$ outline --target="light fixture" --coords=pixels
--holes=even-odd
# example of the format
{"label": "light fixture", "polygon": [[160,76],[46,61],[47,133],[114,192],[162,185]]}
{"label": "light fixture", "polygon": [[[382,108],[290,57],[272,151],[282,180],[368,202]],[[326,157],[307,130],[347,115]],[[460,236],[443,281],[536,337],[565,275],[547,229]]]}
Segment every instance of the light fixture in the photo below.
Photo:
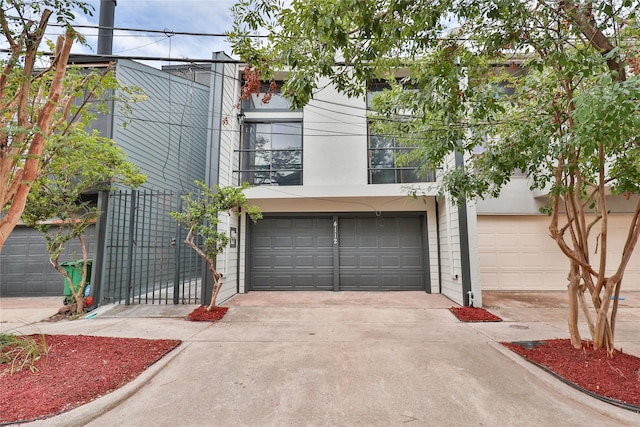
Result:
{"label": "light fixture", "polygon": [[237,115],[238,124],[243,125],[245,117],[246,117],[244,113],[243,112],[239,112]]}

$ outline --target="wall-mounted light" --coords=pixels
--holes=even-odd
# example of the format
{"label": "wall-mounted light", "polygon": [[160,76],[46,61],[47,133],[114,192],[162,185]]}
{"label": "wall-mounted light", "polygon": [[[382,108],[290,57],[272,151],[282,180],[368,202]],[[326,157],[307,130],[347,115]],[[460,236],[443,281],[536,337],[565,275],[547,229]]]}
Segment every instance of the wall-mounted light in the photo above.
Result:
{"label": "wall-mounted light", "polygon": [[237,115],[238,124],[243,125],[245,117],[246,117],[244,113],[243,112],[239,112]]}
{"label": "wall-mounted light", "polygon": [[237,228],[235,227],[230,227],[229,235],[230,239],[229,245],[230,243],[230,248],[236,248],[237,242]]}

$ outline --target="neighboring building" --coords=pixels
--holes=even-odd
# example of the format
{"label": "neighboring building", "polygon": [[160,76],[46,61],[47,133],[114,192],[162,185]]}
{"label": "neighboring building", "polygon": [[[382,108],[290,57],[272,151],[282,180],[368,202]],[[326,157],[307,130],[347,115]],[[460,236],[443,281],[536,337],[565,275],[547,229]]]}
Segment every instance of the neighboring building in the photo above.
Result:
{"label": "neighboring building", "polygon": [[[477,204],[478,220],[478,240],[480,260],[480,275],[483,290],[514,291],[533,291],[566,290],[569,262],[549,233],[550,217],[540,213],[539,209],[547,202],[547,193],[530,190],[529,179],[524,176],[514,176],[497,199],[480,200]],[[607,205],[610,210],[608,236],[608,267],[607,274],[612,274],[619,264],[634,210],[638,202],[638,196],[634,196],[629,199],[623,196],[608,196]],[[622,288],[622,294],[626,291],[640,291],[640,248],[636,248],[625,272]],[[596,240],[598,234],[597,225],[592,229],[590,246],[592,259],[597,259],[600,253]]]}
{"label": "neighboring building", "polygon": [[[168,218],[159,219],[158,209],[176,209],[179,202],[179,193],[194,189],[193,180],[206,180],[206,158],[210,135],[209,110],[209,86],[129,60],[119,59],[115,64],[115,73],[120,84],[139,87],[146,97],[145,101],[132,103],[128,118],[124,115],[119,102],[112,103],[110,114],[100,115],[93,125],[104,136],[114,139],[127,155],[127,160],[138,165],[148,178],[147,183],[138,192],[139,202],[135,209],[136,217],[146,221],[149,230]],[[61,276],[50,264],[43,237],[37,231],[20,225],[10,236],[0,254],[0,296],[62,296],[63,284]],[[98,227],[104,227],[101,232],[93,226],[87,233],[90,256],[93,260],[92,285],[109,282],[110,286],[126,286],[125,282],[135,282],[136,270],[130,279],[124,275],[127,267],[122,261],[128,257],[127,237],[129,221],[130,199],[128,193],[112,198],[111,203],[104,197],[93,195],[95,201],[106,213]],[[144,254],[136,253],[135,270],[153,269],[162,270],[167,282],[174,280],[172,267],[149,266],[149,259],[161,259],[165,262],[175,255],[171,240],[176,237],[175,226],[170,224],[159,232],[154,229],[153,233],[142,231],[135,235],[136,243],[133,249]],[[97,56],[75,56],[71,61],[82,66],[100,69],[106,68],[110,61]],[[70,261],[79,248],[72,242],[60,261]]]}

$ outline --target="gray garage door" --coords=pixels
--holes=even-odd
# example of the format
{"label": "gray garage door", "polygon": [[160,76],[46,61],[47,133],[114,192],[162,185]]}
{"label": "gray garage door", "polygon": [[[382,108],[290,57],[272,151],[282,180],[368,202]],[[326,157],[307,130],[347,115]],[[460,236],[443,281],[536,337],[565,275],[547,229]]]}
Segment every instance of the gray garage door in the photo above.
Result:
{"label": "gray garage door", "polygon": [[[45,240],[41,233],[34,229],[22,226],[18,226],[9,236],[0,253],[0,295],[5,297],[63,296],[64,280],[61,274],[55,270],[49,262],[49,256],[47,252]],[[75,251],[77,260],[81,255],[79,244],[74,241],[69,243],[60,258],[61,262],[73,260]],[[90,226],[85,236],[89,253],[93,254],[96,240],[95,231],[95,226]]]}
{"label": "gray garage door", "polygon": [[421,217],[382,217],[380,218],[341,218],[339,222],[340,290],[366,290],[370,291],[383,290],[425,290],[425,254],[422,243]]}
{"label": "gray garage door", "polygon": [[401,217],[345,217],[300,218],[296,217],[268,217],[259,221],[250,231],[249,290],[357,290],[370,291],[393,290],[425,290],[427,261],[424,246],[424,216]]}
{"label": "gray garage door", "polygon": [[331,218],[271,218],[267,217],[259,221],[252,229],[251,237],[250,280],[252,290],[333,290],[333,243],[332,239],[333,227]]}

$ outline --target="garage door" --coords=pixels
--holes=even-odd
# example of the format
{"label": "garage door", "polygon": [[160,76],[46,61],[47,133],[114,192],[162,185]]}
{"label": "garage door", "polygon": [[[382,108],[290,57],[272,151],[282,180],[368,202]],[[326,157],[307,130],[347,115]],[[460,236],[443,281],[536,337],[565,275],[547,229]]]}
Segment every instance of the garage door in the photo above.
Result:
{"label": "garage door", "polygon": [[324,217],[314,218],[266,217],[252,227],[250,234],[249,290],[350,290],[376,291],[387,290],[425,290],[427,261],[424,246],[423,216],[407,217]]}
{"label": "garage door", "polygon": [[[64,279],[50,264],[45,241],[41,233],[34,229],[22,226],[18,226],[9,236],[0,253],[0,294],[4,297],[25,297],[58,296],[63,295]],[[72,260],[75,253],[80,254],[80,246],[74,242],[70,242],[60,258],[60,262]],[[87,231],[85,238],[90,254],[93,254],[95,243],[95,227],[91,226]]]}
{"label": "garage door", "polygon": [[252,229],[251,237],[250,280],[252,290],[333,290],[333,224],[331,218],[271,218],[267,217],[259,221]]}
{"label": "garage door", "polygon": [[391,218],[341,218],[339,222],[340,290],[425,290],[425,254],[422,243],[421,217],[393,217]]}
{"label": "garage door", "polygon": [[[480,257],[480,273],[483,290],[524,291],[566,290],[569,262],[549,234],[549,216],[490,216],[478,216],[478,238]],[[622,255],[621,251],[624,244],[631,219],[631,215],[610,215],[609,220],[608,251],[608,274],[612,274],[617,266]],[[640,290],[640,251],[637,247],[626,270],[623,282],[623,290],[632,291]],[[590,245],[593,257],[599,256],[595,239],[597,232],[592,232]]]}

